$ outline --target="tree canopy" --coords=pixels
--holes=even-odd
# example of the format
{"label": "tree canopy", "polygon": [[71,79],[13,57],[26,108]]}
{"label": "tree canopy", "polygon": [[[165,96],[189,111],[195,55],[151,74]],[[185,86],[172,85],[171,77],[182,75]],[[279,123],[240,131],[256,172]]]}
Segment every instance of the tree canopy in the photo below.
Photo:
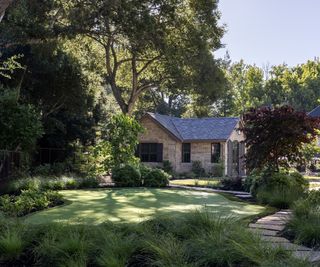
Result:
{"label": "tree canopy", "polygon": [[132,114],[139,98],[145,93],[153,89],[160,90],[179,90],[183,92],[193,93],[200,97],[205,95],[213,100],[217,98],[222,85],[223,75],[213,58],[212,51],[221,47],[220,40],[223,34],[223,27],[218,26],[219,13],[216,0],[171,0],[167,1],[151,0],[129,0],[115,1],[93,0],[88,1],[74,0],[61,6],[67,16],[56,25],[58,31],[67,35],[78,34],[89,36],[99,44],[105,53],[105,83],[112,90],[113,94],[123,113]]}
{"label": "tree canopy", "polygon": [[281,167],[287,168],[294,163],[303,163],[304,157],[303,149],[305,144],[311,143],[314,139],[320,126],[320,120],[310,117],[304,112],[295,111],[291,106],[282,106],[278,108],[265,107],[256,109],[250,109],[243,117],[244,124],[242,130],[246,137],[245,141],[247,148],[246,161],[246,165],[249,171],[257,169],[260,170],[265,168],[276,172]]}

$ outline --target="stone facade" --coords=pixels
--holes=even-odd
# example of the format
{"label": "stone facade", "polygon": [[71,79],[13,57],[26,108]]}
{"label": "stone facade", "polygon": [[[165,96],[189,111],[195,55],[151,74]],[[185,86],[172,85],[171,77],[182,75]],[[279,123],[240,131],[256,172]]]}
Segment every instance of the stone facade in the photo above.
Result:
{"label": "stone facade", "polygon": [[[233,131],[229,139],[227,140],[197,141],[189,142],[191,145],[191,163],[182,163],[182,142],[168,131],[167,129],[160,125],[151,118],[147,116],[142,118],[140,122],[145,129],[144,133],[139,136],[140,143],[163,143],[163,160],[167,160],[171,162],[172,165],[175,172],[180,173],[186,172],[190,172],[192,167],[192,161],[200,161],[203,167],[207,173],[211,173],[216,164],[217,163],[211,163],[211,147],[212,143],[221,143],[221,156],[222,162],[225,167],[225,174],[227,175],[228,170],[226,166],[228,161],[228,156],[227,141],[235,141],[235,140],[240,142],[244,139],[242,134],[238,134],[236,130]],[[145,164],[153,166],[161,165],[163,163],[155,162],[149,162]]]}

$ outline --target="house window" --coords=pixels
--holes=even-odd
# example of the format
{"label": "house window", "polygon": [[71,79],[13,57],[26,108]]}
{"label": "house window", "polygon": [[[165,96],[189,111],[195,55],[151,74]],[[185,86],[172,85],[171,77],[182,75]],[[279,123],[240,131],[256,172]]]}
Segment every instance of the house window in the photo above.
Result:
{"label": "house window", "polygon": [[219,163],[221,158],[221,144],[219,143],[212,143],[211,146],[211,162],[214,163]]}
{"label": "house window", "polygon": [[182,146],[182,162],[185,163],[191,162],[191,144],[189,143],[183,143]]}
{"label": "house window", "polygon": [[162,161],[162,151],[163,147],[162,144],[154,143],[141,143],[138,148],[141,161],[144,162],[158,162]]}

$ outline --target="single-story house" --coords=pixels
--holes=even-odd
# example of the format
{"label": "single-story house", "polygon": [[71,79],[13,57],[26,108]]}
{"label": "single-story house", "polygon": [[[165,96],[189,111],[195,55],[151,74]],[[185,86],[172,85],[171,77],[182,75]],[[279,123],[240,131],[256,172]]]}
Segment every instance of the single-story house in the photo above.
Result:
{"label": "single-story house", "polygon": [[145,130],[139,137],[139,143],[137,151],[137,155],[140,157],[141,161],[152,166],[161,165],[164,160],[169,160],[175,172],[179,173],[190,172],[192,168],[192,161],[200,161],[202,166],[207,173],[212,173],[217,164],[223,164],[225,175],[230,176],[245,176],[244,162],[245,146],[243,133],[239,130],[240,118],[231,117],[193,118],[180,118],[152,113],[146,113],[140,121]]}

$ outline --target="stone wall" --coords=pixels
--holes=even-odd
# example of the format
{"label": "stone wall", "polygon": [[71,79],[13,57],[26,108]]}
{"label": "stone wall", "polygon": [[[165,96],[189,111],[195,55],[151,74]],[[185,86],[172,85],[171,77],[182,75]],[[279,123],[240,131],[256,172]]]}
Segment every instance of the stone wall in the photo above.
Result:
{"label": "stone wall", "polygon": [[[163,145],[163,160],[169,160],[172,164],[174,166],[176,165],[176,161],[177,159],[176,154],[176,150],[177,140],[176,140],[164,129],[152,120],[151,118],[147,117],[143,117],[140,122],[143,127],[144,127],[145,131],[139,137],[139,141],[142,143],[162,143]],[[161,163],[146,163],[150,165],[154,166],[161,165]]]}

